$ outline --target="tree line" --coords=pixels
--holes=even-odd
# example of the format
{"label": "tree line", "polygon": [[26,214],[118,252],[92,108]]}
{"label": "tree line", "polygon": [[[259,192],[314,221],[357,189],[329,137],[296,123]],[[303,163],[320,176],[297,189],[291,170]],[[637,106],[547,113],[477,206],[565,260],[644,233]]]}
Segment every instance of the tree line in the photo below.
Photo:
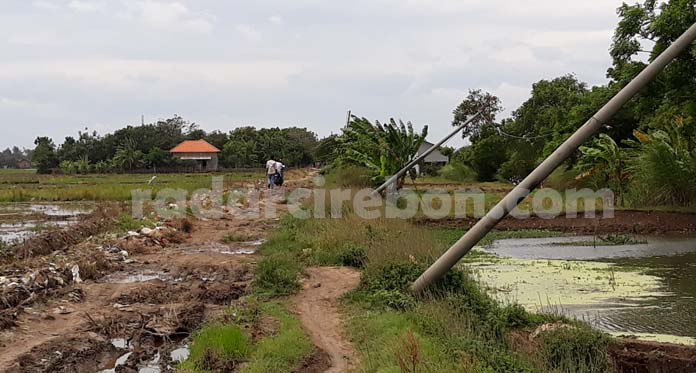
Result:
{"label": "tree line", "polygon": [[25,163],[29,162],[31,158],[31,151],[26,149],[21,149],[15,146],[4,150],[0,153],[0,168],[25,168]]}
{"label": "tree line", "polygon": [[[532,86],[531,97],[512,113],[510,118],[497,121],[496,117],[503,110],[499,98],[480,90],[473,90],[454,111],[453,125],[460,125],[466,116],[483,110],[484,116],[464,130],[472,144],[456,153],[455,158],[462,169],[481,181],[499,180],[515,182],[525,177],[554,150],[696,21],[696,5],[694,0],[672,0],[664,2],[650,0],[634,5],[622,5],[618,10],[620,20],[615,30],[610,51],[613,62],[606,72],[609,82],[605,85],[590,87],[572,74],[548,80],[540,80]],[[696,45],[674,61],[651,83],[604,125],[601,137],[589,142],[568,161],[563,169],[553,174],[554,181],[611,188],[619,195],[619,203],[696,204],[696,123]]]}
{"label": "tree line", "polygon": [[302,166],[312,164],[317,158],[315,154],[320,143],[316,134],[304,128],[293,127],[287,128],[268,128],[240,127],[228,132],[217,131],[207,132],[194,123],[189,122],[178,116],[139,126],[129,126],[104,135],[93,132],[79,132],[76,137],[68,136],[59,146],[49,137],[37,137],[31,158],[34,165],[39,173],[51,173],[58,169],[65,173],[116,172],[125,172],[141,169],[174,168],[185,165],[185,162],[171,157],[169,151],[183,141],[204,139],[221,150],[220,165],[226,168],[261,168],[267,159],[281,159],[288,166]]}

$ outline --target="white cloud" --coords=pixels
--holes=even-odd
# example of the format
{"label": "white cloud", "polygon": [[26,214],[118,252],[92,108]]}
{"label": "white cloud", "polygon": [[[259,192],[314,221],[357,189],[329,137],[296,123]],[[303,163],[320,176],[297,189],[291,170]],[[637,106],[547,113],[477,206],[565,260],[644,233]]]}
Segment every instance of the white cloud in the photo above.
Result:
{"label": "white cloud", "polygon": [[237,25],[236,27],[235,25],[235,30],[243,36],[247,41],[254,42],[258,41],[261,39],[261,35],[259,31],[255,28],[253,26],[247,25]]}
{"label": "white cloud", "polygon": [[52,104],[21,99],[17,99],[8,97],[0,96],[0,112],[12,111],[21,112],[30,112],[34,114],[43,114],[41,115],[54,114],[57,112],[57,107]]}
{"label": "white cloud", "polygon": [[[241,90],[270,89],[286,87],[291,76],[300,72],[303,67],[298,63],[263,60],[235,63],[185,62],[173,62],[144,60],[104,59],[89,59],[87,60],[60,60],[25,63],[0,63],[0,79],[39,77],[48,80],[65,80],[100,88],[105,91],[127,91],[140,87],[148,87],[166,92],[173,86],[192,85],[210,85],[230,87]],[[169,95],[177,92],[168,92]]]}
{"label": "white cloud", "polygon": [[210,33],[213,29],[214,17],[204,13],[196,12],[191,11],[184,3],[176,1],[172,2],[148,0],[125,0],[124,4],[126,8],[126,17],[138,19],[149,26],[163,28],[181,28],[186,30],[204,33]]}
{"label": "white cloud", "polygon": [[59,6],[53,2],[46,0],[36,0],[32,2],[32,6],[37,9],[42,10],[49,11],[53,11],[59,9]]}
{"label": "white cloud", "polygon": [[67,4],[68,8],[78,12],[83,12],[87,13],[99,11],[104,10],[106,4],[100,1],[90,0],[92,1],[82,0],[72,0]]}
{"label": "white cloud", "polygon": [[280,25],[284,24],[284,20],[282,16],[278,15],[273,15],[268,18],[268,20],[271,24],[276,25]]}

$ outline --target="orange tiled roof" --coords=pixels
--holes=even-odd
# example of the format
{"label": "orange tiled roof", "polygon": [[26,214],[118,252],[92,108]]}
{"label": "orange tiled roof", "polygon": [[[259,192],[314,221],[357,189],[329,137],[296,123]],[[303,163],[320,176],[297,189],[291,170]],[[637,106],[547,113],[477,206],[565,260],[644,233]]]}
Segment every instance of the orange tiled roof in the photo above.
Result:
{"label": "orange tiled roof", "polygon": [[187,140],[178,145],[169,152],[174,153],[220,153],[221,151],[214,146],[210,144],[204,140]]}

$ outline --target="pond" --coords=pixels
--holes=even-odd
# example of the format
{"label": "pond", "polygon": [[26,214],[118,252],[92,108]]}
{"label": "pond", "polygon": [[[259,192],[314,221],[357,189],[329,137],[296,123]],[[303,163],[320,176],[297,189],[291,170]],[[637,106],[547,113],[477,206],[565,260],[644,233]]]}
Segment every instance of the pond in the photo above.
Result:
{"label": "pond", "polygon": [[50,204],[31,204],[18,203],[14,204],[0,204],[0,243],[9,244],[15,243],[31,237],[44,230],[65,227],[78,221],[81,216],[89,213],[92,209],[91,205],[83,204],[58,204],[54,203]]}
{"label": "pond", "polygon": [[492,294],[503,302],[518,302],[530,311],[556,313],[583,320],[602,330],[615,335],[634,335],[643,339],[693,344],[696,340],[696,278],[693,274],[696,267],[696,237],[622,237],[603,241],[590,237],[531,238],[499,240],[487,247],[479,249],[490,255],[480,255],[466,265]]}

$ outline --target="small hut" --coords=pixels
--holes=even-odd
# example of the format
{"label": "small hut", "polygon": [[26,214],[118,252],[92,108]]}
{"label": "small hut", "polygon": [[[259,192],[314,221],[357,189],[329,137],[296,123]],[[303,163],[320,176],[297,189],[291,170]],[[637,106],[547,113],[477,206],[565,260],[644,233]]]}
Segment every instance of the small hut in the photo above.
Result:
{"label": "small hut", "polygon": [[199,171],[216,171],[218,167],[218,156],[221,151],[211,144],[204,140],[187,140],[178,145],[170,151],[173,157],[183,160],[195,161]]}

